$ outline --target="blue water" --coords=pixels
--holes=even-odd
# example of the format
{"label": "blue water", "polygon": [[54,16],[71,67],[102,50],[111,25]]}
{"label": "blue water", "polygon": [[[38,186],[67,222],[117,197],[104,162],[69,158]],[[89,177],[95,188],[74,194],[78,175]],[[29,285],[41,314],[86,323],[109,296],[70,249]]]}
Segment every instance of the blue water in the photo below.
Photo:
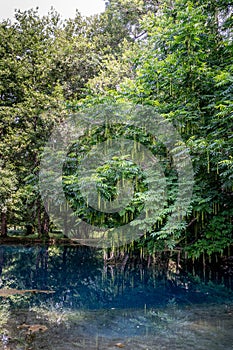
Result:
{"label": "blue water", "polygon": [[[13,343],[14,350],[35,349],[104,349],[116,349],[121,347],[127,349],[194,349],[211,350],[233,349],[233,302],[232,277],[216,271],[208,271],[208,279],[204,272],[195,275],[183,268],[179,272],[156,265],[147,267],[142,262],[129,260],[125,263],[114,264],[103,260],[103,252],[85,247],[45,247],[40,246],[26,247],[14,247],[0,246],[0,257],[1,288],[13,288],[23,290],[32,289],[55,292],[51,294],[43,293],[28,293],[6,298],[0,297],[2,312],[8,315],[6,323],[0,329],[3,343],[6,330],[13,337],[27,344]],[[17,330],[24,324],[44,324],[49,328],[45,333],[41,332],[33,336],[33,340],[22,331]],[[10,342],[1,349],[10,349]]]}

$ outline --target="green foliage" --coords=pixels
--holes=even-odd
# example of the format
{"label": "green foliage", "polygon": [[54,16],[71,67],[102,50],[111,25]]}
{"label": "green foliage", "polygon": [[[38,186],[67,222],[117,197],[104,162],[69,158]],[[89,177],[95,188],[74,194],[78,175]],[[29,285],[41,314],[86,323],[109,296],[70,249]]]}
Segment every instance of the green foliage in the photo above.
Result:
{"label": "green foliage", "polygon": [[[141,143],[158,157],[167,180],[167,203],[158,216],[151,232],[146,233],[139,244],[145,244],[151,250],[187,246],[190,254],[197,257],[204,252],[210,254],[215,251],[221,252],[232,244],[232,232],[233,160],[232,156],[233,138],[232,130],[233,120],[232,84],[233,80],[232,49],[232,6],[225,0],[218,1],[164,0],[160,2],[139,0],[108,0],[106,4],[106,10],[103,14],[84,19],[77,11],[75,18],[62,23],[58,14],[52,10],[47,16],[40,18],[37,11],[16,12],[16,23],[4,20],[0,25],[0,142],[1,172],[0,185],[1,213],[7,213],[7,220],[12,224],[32,225],[37,227],[38,232],[42,232],[47,219],[38,191],[38,176],[41,153],[54,125],[66,119],[68,114],[99,104],[130,101],[136,104],[152,105],[158,113],[170,121],[181,135],[189,148],[193,164],[195,180],[192,208],[186,215],[187,229],[183,220],[169,231],[161,229],[166,223],[177,195],[177,174],[171,166],[171,159],[164,146],[139,130],[127,129],[126,137]],[[81,152],[75,144],[70,150],[64,170],[63,182],[66,195],[71,204],[85,220],[102,225],[119,226],[137,216],[146,201],[153,197],[147,190],[147,185],[142,170],[126,158],[113,158],[97,169],[95,177],[101,202],[114,201],[119,193],[118,179],[133,183],[134,197],[120,213],[109,214],[105,224],[101,210],[97,214],[87,204],[80,191],[80,181],[74,167],[96,143],[106,141],[105,130],[94,129],[81,140]],[[116,139],[124,134],[119,126],[107,135]],[[146,217],[144,223],[139,220],[135,223],[142,226],[146,223]],[[88,183],[88,176],[80,180]]]}
{"label": "green foliage", "polygon": [[[110,143],[116,137],[122,135],[125,129],[122,125],[117,126],[110,126],[108,130],[104,128],[95,129],[90,133],[84,136],[80,143],[75,143],[68,154],[66,163],[64,167],[63,181],[65,194],[72,207],[75,211],[77,215],[92,224],[101,226],[114,227],[120,226],[133,220],[140,212],[143,207],[144,195],[142,194],[146,191],[147,185],[142,170],[130,159],[132,155],[122,155],[122,157],[114,156],[104,164],[97,167],[95,173],[90,175],[83,172],[80,177],[78,166],[86,152],[90,151],[93,146],[97,143],[106,141]],[[101,211],[101,200],[113,201],[119,196],[121,191],[127,184],[133,188],[128,191],[134,196],[127,204],[127,199],[121,198],[126,202],[126,206],[116,213],[104,215]],[[88,185],[93,180],[96,184],[96,188],[99,198],[99,212],[93,209],[89,204],[88,198],[83,198],[81,189]],[[130,138],[130,133],[133,139],[133,130],[129,129],[126,136]],[[123,205],[120,201],[118,207]],[[142,136],[139,132],[138,137]]]}
{"label": "green foliage", "polygon": [[[184,1],[176,0],[171,7],[170,1],[163,1],[156,16],[151,13],[143,17],[142,24],[148,34],[147,44],[141,44],[141,51],[134,55],[135,69],[135,78],[122,83],[121,90],[124,96],[138,103],[149,104],[153,105],[157,111],[170,120],[175,126],[182,136],[190,150],[195,174],[195,182],[193,200],[193,210],[187,218],[190,222],[183,243],[190,243],[189,252],[195,256],[199,256],[201,252],[207,252],[222,251],[232,243],[232,145],[232,68],[232,49],[231,22],[226,20],[230,9],[229,5],[223,2],[219,3]],[[227,36],[223,29],[224,25],[228,27]]]}
{"label": "green foliage", "polygon": [[190,245],[186,249],[191,255],[197,258],[202,254],[206,254],[210,256],[214,253],[219,253],[223,254],[225,248],[230,246],[232,244],[232,240],[233,224],[231,218],[233,211],[225,210],[217,215],[210,217],[203,227],[203,231],[202,231],[200,236],[197,241]]}
{"label": "green foliage", "polygon": [[[40,18],[36,11],[17,12],[15,23],[6,22],[0,23],[0,36],[3,43],[0,56],[1,73],[0,96],[0,155],[3,160],[3,170],[10,169],[11,173],[3,175],[2,179],[9,177],[3,184],[1,188],[1,193],[14,192],[14,203],[10,194],[7,200],[12,202],[11,210],[7,214],[10,225],[31,224],[41,230],[40,222],[43,209],[38,214],[38,207],[41,206],[36,183],[41,152],[50,132],[55,120],[62,118],[63,100],[58,86],[53,83],[49,76],[51,61],[54,50],[53,45],[55,29],[58,21],[58,14],[52,13],[46,17]],[[32,209],[37,210],[36,215],[31,215]],[[34,184],[32,185],[31,178],[33,178]],[[34,195],[34,201],[31,200]]]}

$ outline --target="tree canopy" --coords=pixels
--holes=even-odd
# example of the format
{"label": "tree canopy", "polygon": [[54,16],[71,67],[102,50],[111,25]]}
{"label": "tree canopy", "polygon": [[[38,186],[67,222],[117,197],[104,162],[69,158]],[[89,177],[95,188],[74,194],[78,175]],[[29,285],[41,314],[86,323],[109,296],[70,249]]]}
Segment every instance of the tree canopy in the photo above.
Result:
{"label": "tree canopy", "polygon": [[134,180],[135,197],[129,206],[118,215],[108,216],[106,220],[88,207],[77,189],[78,179],[75,169],[84,152],[88,152],[97,142],[105,142],[108,137],[113,138],[121,137],[125,133],[126,137],[141,143],[160,159],[167,182],[167,203],[158,221],[153,223],[152,229],[141,238],[138,243],[150,252],[160,249],[183,248],[196,257],[203,253],[222,252],[232,246],[233,221],[233,115],[232,6],[229,1],[155,0],[108,0],[105,13],[85,18],[77,11],[75,18],[62,22],[58,13],[52,9],[47,16],[39,17],[37,10],[19,11],[15,13],[15,22],[5,20],[0,23],[0,185],[1,235],[6,237],[8,227],[21,226],[29,233],[37,232],[40,238],[46,238],[54,226],[45,209],[38,187],[41,155],[55,125],[61,125],[70,115],[94,106],[121,103],[148,106],[174,126],[189,150],[194,174],[194,186],[191,206],[179,225],[172,232],[160,234],[158,228],[165,224],[169,215],[169,204],[174,203],[177,193],[177,176],[172,165],[171,155],[157,139],[139,129],[135,132],[129,128],[126,132],[120,124],[108,129],[95,127],[93,118],[93,128],[85,133],[80,141],[73,144],[69,151],[64,169],[63,185],[68,201],[87,222],[116,226],[129,222],[139,214],[144,200],[149,200],[150,195],[141,169],[125,157],[113,158],[97,169],[97,190],[101,198],[113,199],[117,192],[117,178],[124,176]]}

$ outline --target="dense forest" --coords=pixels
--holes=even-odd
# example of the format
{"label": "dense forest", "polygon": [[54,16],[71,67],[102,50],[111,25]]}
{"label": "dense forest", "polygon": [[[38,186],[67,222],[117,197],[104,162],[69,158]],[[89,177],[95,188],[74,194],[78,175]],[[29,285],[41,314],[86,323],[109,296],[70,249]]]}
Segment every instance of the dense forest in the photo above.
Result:
{"label": "dense forest", "polygon": [[122,135],[143,145],[161,160],[162,169],[167,178],[167,203],[144,235],[134,244],[150,253],[158,250],[181,249],[195,257],[205,254],[231,252],[233,233],[233,82],[233,30],[232,3],[226,0],[108,0],[103,14],[83,18],[78,10],[74,19],[62,21],[58,13],[53,8],[47,16],[40,17],[37,10],[16,11],[14,21],[5,20],[0,23],[0,188],[1,239],[5,239],[20,229],[26,237],[37,237],[43,240],[59,236],[58,228],[47,212],[40,194],[39,183],[40,163],[44,149],[55,126],[60,125],[72,115],[108,107],[133,105],[151,109],[174,126],[189,151],[194,177],[192,200],[187,211],[176,226],[165,230],[160,229],[166,224],[177,195],[177,175],[172,165],[171,154],[162,143],[137,125],[136,131],[129,127],[126,131],[120,124],[110,125],[106,132],[106,126],[95,126],[93,115],[93,126],[70,149],[64,169],[63,184],[67,199],[77,215],[92,224],[119,228],[137,217],[151,194],[141,168],[125,157],[114,157],[103,166],[99,166],[97,179],[99,195],[104,198],[115,198],[117,179],[122,176],[130,180],[134,179],[134,198],[121,213],[103,216],[85,203],[78,189],[76,166],[93,145]]}

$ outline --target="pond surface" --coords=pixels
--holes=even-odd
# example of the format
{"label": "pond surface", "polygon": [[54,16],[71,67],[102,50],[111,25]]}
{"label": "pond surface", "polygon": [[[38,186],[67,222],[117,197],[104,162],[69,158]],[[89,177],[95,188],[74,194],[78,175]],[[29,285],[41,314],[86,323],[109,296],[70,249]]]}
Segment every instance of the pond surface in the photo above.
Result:
{"label": "pond surface", "polygon": [[[195,349],[210,350],[233,349],[233,304],[232,277],[222,275],[215,271],[208,271],[208,280],[204,273],[195,276],[187,271],[174,269],[174,261],[165,267],[160,263],[146,267],[141,262],[123,259],[119,264],[103,261],[103,252],[84,247],[14,247],[0,246],[0,259],[1,284],[0,293],[0,330],[1,338],[0,349],[9,350],[37,350],[41,349],[72,350],[76,349],[99,350],[123,348],[128,349]],[[17,290],[22,291],[18,295]]]}

